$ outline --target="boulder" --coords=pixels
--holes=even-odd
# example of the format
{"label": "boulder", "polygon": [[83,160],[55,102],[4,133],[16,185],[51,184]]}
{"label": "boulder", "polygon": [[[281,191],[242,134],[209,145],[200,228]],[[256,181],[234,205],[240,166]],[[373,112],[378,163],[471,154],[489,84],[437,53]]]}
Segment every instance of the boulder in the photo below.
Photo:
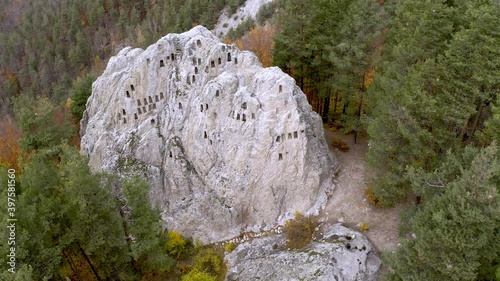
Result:
{"label": "boulder", "polygon": [[226,255],[227,270],[226,281],[244,280],[249,281],[255,280],[278,281],[297,281],[301,280],[308,281],[367,281],[376,280],[377,272],[381,263],[379,258],[374,252],[370,243],[361,233],[355,232],[338,224],[323,227],[324,235],[320,238],[312,242],[301,250],[286,249],[286,238],[284,234],[276,234],[260,238],[239,245],[230,253]]}
{"label": "boulder", "polygon": [[184,235],[198,238],[207,243],[226,240],[245,231],[267,229],[298,211],[308,214],[317,213],[334,189],[332,178],[339,164],[328,150],[320,117],[312,111],[303,92],[296,85],[294,79],[276,67],[263,68],[254,54],[239,50],[236,46],[222,43],[206,28],[198,26],[183,34],[169,34],[144,50],[127,47],[109,60],[106,70],[94,83],[81,124],[81,153],[87,155],[92,171],[104,171],[123,175],[137,174],[151,183],[150,200],[162,210],[162,217],[170,230],[176,230]]}

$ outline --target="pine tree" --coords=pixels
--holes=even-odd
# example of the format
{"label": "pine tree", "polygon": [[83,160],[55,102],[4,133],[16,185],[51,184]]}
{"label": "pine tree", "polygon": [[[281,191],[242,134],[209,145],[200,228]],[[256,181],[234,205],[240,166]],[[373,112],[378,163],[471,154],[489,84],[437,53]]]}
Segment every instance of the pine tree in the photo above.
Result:
{"label": "pine tree", "polygon": [[124,201],[122,206],[127,212],[124,217],[124,221],[125,231],[128,236],[130,250],[129,254],[142,270],[145,272],[152,270],[166,270],[171,266],[173,261],[171,257],[162,252],[162,248],[159,237],[161,226],[161,219],[159,209],[153,208],[149,200],[149,184],[145,181],[137,177],[132,178],[124,181],[123,186],[123,191]]}
{"label": "pine tree", "polygon": [[[421,210],[417,212],[412,221],[412,230],[415,238],[405,240],[395,254],[387,256],[387,261],[394,271],[393,280],[493,280],[495,273],[499,268],[500,256],[500,176],[498,172],[500,168],[500,156],[496,144],[487,148],[484,148],[462,172],[453,180],[441,187],[444,191],[441,195],[437,195],[430,199]],[[449,169],[448,163],[444,163],[441,169]]]}
{"label": "pine tree", "polygon": [[[387,49],[384,56],[385,62],[379,71],[381,74],[375,80],[375,85],[370,92],[370,102],[374,107],[368,130],[371,140],[367,159],[371,167],[377,171],[377,175],[371,182],[371,188],[376,197],[389,206],[406,197],[411,186],[406,176],[407,167],[423,168],[427,171],[431,171],[438,167],[446,152],[451,149],[454,153],[469,142],[462,143],[464,129],[473,117],[481,115],[481,106],[485,101],[485,96],[495,92],[499,82],[494,78],[498,71],[495,67],[498,56],[498,27],[498,20],[490,3],[478,5],[467,5],[465,15],[457,13],[467,4],[445,1],[401,1],[395,5],[388,36]],[[472,71],[479,71],[481,62],[485,62],[484,72],[478,73],[477,78],[468,79]],[[478,123],[476,118],[471,127],[476,129]]]}

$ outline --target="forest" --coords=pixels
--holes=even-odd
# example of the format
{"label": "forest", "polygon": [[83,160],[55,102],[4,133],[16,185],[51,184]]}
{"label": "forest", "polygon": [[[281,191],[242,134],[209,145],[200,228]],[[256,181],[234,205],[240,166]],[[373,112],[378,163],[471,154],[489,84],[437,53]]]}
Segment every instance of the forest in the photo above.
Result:
{"label": "forest", "polygon": [[[369,147],[366,162],[373,172],[367,183],[366,196],[369,201],[381,208],[390,208],[402,203],[408,206],[401,215],[399,229],[401,246],[394,252],[383,253],[383,263],[389,270],[382,280],[500,280],[500,2],[493,0],[313,0],[276,0],[262,6],[255,19],[248,19],[227,34],[225,41],[256,53],[264,66],[277,66],[294,78],[323,122],[353,136],[354,143],[360,138],[368,138]],[[10,274],[6,262],[0,265],[0,280],[220,280],[224,280],[223,249],[189,240],[172,231],[162,229],[159,210],[148,201],[148,183],[138,177],[122,178],[115,175],[91,173],[85,157],[79,154],[79,123],[94,80],[103,72],[109,58],[126,46],[145,48],[166,34],[184,32],[197,25],[214,28],[223,8],[234,13],[245,1],[238,0],[102,0],[98,1],[10,0],[0,2],[0,160],[1,201],[7,203],[8,168],[16,171],[16,197],[18,226],[17,239],[17,274]],[[1,230],[0,256],[9,254],[8,231]],[[8,205],[1,203],[0,210],[1,221],[8,221]]]}

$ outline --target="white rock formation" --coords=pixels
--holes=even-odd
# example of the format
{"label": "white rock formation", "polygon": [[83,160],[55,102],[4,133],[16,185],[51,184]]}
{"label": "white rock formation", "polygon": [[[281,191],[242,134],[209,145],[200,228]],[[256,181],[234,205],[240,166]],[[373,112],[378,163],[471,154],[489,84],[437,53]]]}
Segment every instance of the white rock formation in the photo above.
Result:
{"label": "white rock formation", "polygon": [[206,28],[199,26],[183,34],[169,34],[145,50],[126,48],[110,59],[106,69],[93,85],[93,90],[81,123],[81,152],[89,157],[93,171],[117,172],[121,174],[138,173],[151,183],[150,199],[161,208],[167,227],[206,242],[222,241],[236,236],[243,231],[269,227],[298,210],[307,214],[317,212],[333,189],[332,178],[339,164],[328,151],[320,117],[312,111],[305,97],[292,78],[277,68],[263,68],[253,53],[238,50],[236,46],[223,44]]}
{"label": "white rock formation", "polygon": [[323,237],[311,243],[301,250],[292,250],[286,249],[286,238],[283,234],[254,239],[253,241],[241,244],[233,251],[225,256],[228,268],[226,281],[244,280],[249,281],[255,280],[278,281],[288,280],[329,281],[367,281],[376,280],[377,273],[381,263],[368,240],[360,233],[350,230],[338,224],[336,225],[323,227],[325,233]]}

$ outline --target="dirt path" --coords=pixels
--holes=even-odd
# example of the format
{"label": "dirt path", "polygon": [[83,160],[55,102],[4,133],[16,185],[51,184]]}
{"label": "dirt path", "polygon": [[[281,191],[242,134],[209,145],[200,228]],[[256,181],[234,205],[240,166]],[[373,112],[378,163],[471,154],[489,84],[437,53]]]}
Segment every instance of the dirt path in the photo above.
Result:
{"label": "dirt path", "polygon": [[369,204],[364,194],[366,186],[364,182],[365,176],[369,172],[363,159],[368,149],[367,143],[367,139],[359,139],[357,144],[353,144],[353,139],[352,135],[346,135],[336,132],[332,132],[329,128],[325,127],[325,137],[329,145],[334,135],[342,139],[349,145],[350,150],[344,153],[334,148],[330,144],[330,149],[341,163],[342,167],[334,181],[336,185],[333,195],[322,213],[328,222],[334,223],[341,222],[352,229],[359,230],[359,226],[363,223],[368,223],[370,229],[364,233],[374,245],[379,252],[394,250],[397,246],[398,242],[398,231],[399,215],[405,206],[398,206],[394,208],[380,208]]}

